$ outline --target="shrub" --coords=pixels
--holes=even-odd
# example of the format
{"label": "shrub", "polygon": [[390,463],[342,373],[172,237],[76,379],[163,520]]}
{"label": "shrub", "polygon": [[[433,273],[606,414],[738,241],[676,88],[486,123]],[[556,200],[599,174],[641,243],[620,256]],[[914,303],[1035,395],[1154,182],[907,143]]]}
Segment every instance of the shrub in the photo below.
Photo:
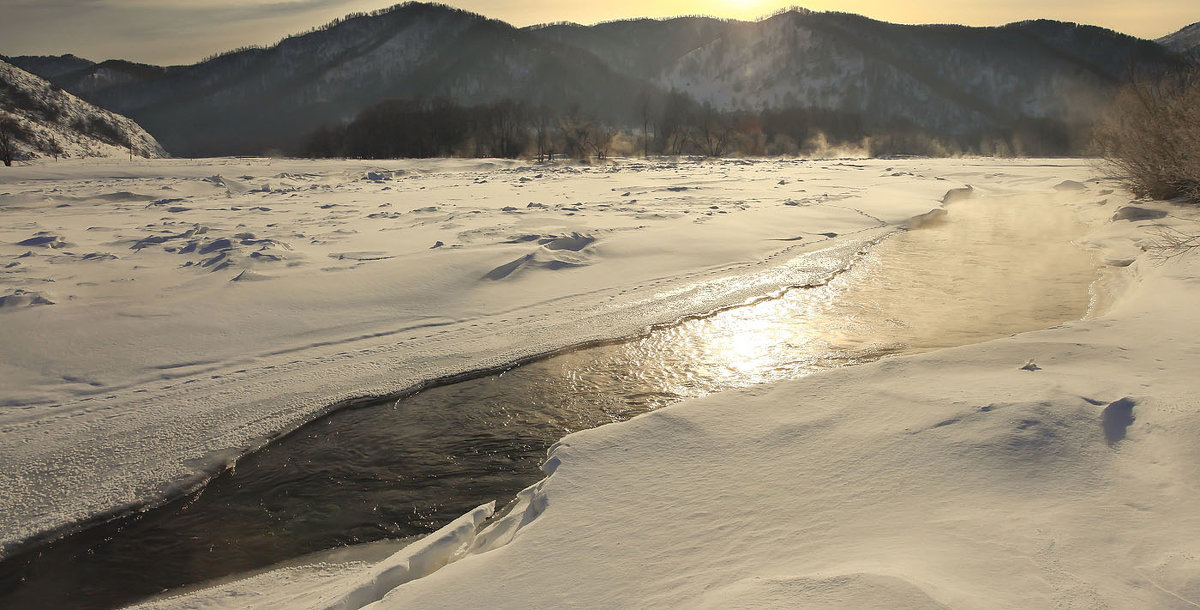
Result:
{"label": "shrub", "polygon": [[18,158],[19,152],[16,145],[20,141],[28,141],[30,134],[18,121],[11,117],[2,117],[0,121],[0,161],[5,166],[11,166],[14,160]]}
{"label": "shrub", "polygon": [[1097,130],[1096,141],[1100,153],[1109,163],[1115,176],[1122,180],[1127,188],[1137,196],[1159,199],[1183,198],[1200,204],[1200,68],[1192,70],[1153,81],[1141,80],[1127,86],[1118,94],[1112,107]]}

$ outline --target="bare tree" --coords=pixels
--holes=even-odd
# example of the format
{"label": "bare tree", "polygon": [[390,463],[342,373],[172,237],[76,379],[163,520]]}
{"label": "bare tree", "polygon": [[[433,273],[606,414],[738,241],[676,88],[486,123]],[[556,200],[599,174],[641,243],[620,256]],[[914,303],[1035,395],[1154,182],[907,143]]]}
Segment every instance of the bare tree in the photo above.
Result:
{"label": "bare tree", "polygon": [[1117,97],[1107,119],[1097,129],[1096,140],[1103,155],[1118,176],[1135,195],[1160,199],[1183,197],[1200,203],[1200,69],[1193,69],[1184,73],[1157,80],[1139,80],[1126,87]]}
{"label": "bare tree", "polygon": [[64,152],[61,145],[54,136],[50,136],[47,141],[46,146],[46,152],[54,157],[55,161],[59,160],[59,158]]}
{"label": "bare tree", "polygon": [[16,135],[18,130],[18,126],[13,119],[7,118],[0,121],[0,159],[6,167],[11,167],[16,153]]}
{"label": "bare tree", "polygon": [[553,113],[547,106],[540,106],[534,113],[533,123],[537,160],[540,162],[552,160],[554,155],[550,129],[553,124]]}
{"label": "bare tree", "polygon": [[681,155],[691,142],[691,135],[688,128],[692,118],[694,103],[686,94],[673,90],[666,98],[661,110],[660,117],[656,134],[660,140],[660,149],[668,154],[675,155]]}
{"label": "bare tree", "polygon": [[711,104],[706,102],[700,110],[696,127],[697,134],[696,139],[702,147],[705,155],[711,157],[721,157],[726,151],[734,128],[731,117],[714,108]]}
{"label": "bare tree", "polygon": [[591,119],[583,117],[579,108],[576,104],[559,117],[558,126],[565,148],[564,152],[574,158],[583,159],[587,157],[592,147],[593,128]]}
{"label": "bare tree", "polygon": [[1156,260],[1165,261],[1173,259],[1195,251],[1200,247],[1200,234],[1192,233],[1186,233],[1175,228],[1163,226],[1151,231],[1152,237],[1145,246],[1146,251]]}
{"label": "bare tree", "polygon": [[652,103],[650,93],[648,89],[644,88],[639,93],[636,102],[636,106],[639,112],[642,124],[642,139],[643,157],[648,159],[649,155],[650,131],[650,127],[652,112]]}
{"label": "bare tree", "polygon": [[616,134],[616,130],[604,123],[593,121],[589,123],[589,132],[587,142],[589,148],[598,160],[602,160],[607,159],[611,146],[613,140]]}

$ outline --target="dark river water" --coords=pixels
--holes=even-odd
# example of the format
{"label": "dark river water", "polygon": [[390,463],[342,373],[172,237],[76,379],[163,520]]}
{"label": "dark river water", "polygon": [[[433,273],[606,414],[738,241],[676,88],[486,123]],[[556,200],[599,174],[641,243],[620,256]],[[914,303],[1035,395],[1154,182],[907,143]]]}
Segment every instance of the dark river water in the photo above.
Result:
{"label": "dark river water", "polygon": [[1097,275],[1089,256],[1069,243],[1086,230],[1069,208],[1010,197],[955,202],[944,220],[890,236],[825,286],[790,290],[781,297],[657,330],[641,339],[566,353],[491,376],[432,389],[400,400],[337,412],[314,422],[240,463],[195,495],[73,535],[0,563],[0,608],[109,608],[131,603],[166,590],[252,570],[328,548],[426,534],[490,499],[503,504],[542,476],[538,468],[548,447],[567,433],[625,419],[688,398],[739,387],[787,379],[888,356],[978,342],[1082,318],[1089,308],[1089,285]]}

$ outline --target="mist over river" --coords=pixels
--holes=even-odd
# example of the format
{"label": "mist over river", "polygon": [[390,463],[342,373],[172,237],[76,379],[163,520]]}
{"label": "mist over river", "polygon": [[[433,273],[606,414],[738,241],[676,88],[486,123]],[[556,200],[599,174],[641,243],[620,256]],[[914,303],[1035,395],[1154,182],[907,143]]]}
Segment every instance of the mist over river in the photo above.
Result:
{"label": "mist over river", "polygon": [[332,413],[244,459],[200,492],[164,506],[102,525],[4,561],[0,580],[22,584],[0,595],[4,607],[114,607],[169,589],[254,570],[329,548],[427,534],[490,498],[504,503],[543,475],[538,468],[548,447],[567,433],[625,419],[678,401],[740,387],[783,380],[884,357],[980,342],[1087,316],[1096,270],[1089,255],[1071,242],[1087,230],[1074,209],[1039,197],[985,197],[948,204],[948,213],[892,235],[860,255],[851,268],[821,286],[789,289],[782,295],[655,329],[640,338],[560,354],[494,375],[433,388],[402,399]]}

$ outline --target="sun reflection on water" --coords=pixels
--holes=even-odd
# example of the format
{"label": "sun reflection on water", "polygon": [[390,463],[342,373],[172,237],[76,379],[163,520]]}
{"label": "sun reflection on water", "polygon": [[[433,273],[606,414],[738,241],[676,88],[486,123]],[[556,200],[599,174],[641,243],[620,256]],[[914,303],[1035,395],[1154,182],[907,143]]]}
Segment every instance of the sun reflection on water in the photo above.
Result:
{"label": "sun reflection on water", "polygon": [[[1096,274],[1088,256],[1068,243],[1085,231],[1070,209],[1039,200],[985,199],[952,204],[947,222],[897,234],[871,249],[852,268],[823,286],[791,290],[783,296],[660,329],[639,340],[585,349],[522,366],[496,375],[431,389],[391,404],[335,412],[262,451],[241,460],[236,473],[221,477],[200,495],[129,520],[119,520],[37,556],[55,577],[40,581],[44,590],[62,591],[59,567],[89,561],[93,585],[107,587],[112,583],[153,582],[155,590],[204,575],[218,576],[353,542],[415,535],[438,528],[490,498],[507,498],[540,478],[546,448],[569,432],[617,421],[688,398],[740,387],[787,379],[886,356],[982,341],[1080,318],[1089,306],[1088,285]],[[840,259],[818,255],[783,270],[801,284],[806,276],[826,277]],[[745,277],[702,289],[774,285],[775,277]],[[185,580],[170,581],[177,566],[164,557],[187,557]]]}
{"label": "sun reflection on water", "polygon": [[814,372],[898,354],[973,343],[1082,318],[1089,304],[1089,286],[1097,274],[1089,255],[1070,243],[1087,229],[1071,208],[1043,201],[1013,198],[995,198],[954,203],[946,220],[892,236],[861,257],[854,268],[820,287],[795,289],[778,298],[692,320],[611,349],[587,350],[531,366],[553,369],[542,373],[586,377],[621,369],[638,371],[632,380],[645,388],[632,393],[644,401],[639,410],[731,388],[800,377]]}

